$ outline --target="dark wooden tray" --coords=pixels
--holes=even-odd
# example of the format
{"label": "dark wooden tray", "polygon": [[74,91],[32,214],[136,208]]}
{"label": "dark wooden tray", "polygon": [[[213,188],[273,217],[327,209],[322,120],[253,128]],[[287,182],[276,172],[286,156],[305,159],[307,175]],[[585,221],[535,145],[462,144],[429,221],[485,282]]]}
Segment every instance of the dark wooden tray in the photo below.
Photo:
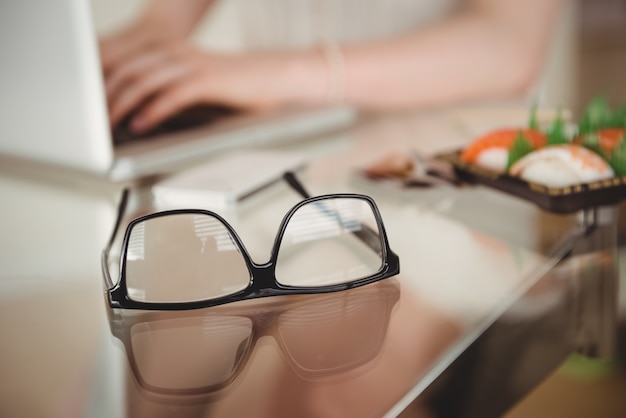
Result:
{"label": "dark wooden tray", "polygon": [[532,202],[547,211],[562,214],[575,212],[593,207],[613,205],[626,198],[626,176],[620,177],[614,177],[610,179],[560,188],[550,187],[525,181],[516,177],[500,173],[461,161],[460,156],[460,151],[439,154],[437,158],[451,163],[458,177],[462,180],[471,183],[482,184]]}

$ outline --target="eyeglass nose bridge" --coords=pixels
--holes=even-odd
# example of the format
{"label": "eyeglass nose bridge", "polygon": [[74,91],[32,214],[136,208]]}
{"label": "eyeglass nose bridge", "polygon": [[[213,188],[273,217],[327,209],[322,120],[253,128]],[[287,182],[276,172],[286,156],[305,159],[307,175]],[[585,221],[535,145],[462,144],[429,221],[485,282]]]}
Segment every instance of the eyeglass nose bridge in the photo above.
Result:
{"label": "eyeglass nose bridge", "polygon": [[276,264],[275,261],[269,261],[261,265],[253,264],[251,266],[251,290],[263,292],[263,289],[268,289],[274,287],[277,285],[275,277],[275,268]]}

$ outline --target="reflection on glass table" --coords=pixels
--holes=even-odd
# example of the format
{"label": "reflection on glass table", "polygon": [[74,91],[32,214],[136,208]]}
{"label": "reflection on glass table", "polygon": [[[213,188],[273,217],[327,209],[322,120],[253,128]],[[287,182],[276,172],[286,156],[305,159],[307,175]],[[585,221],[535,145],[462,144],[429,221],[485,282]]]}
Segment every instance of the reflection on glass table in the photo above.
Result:
{"label": "reflection on glass table", "polygon": [[268,300],[237,303],[216,307],[185,311],[157,311],[133,312],[109,309],[109,322],[112,334],[124,343],[129,366],[140,389],[146,397],[182,403],[197,400],[199,396],[216,394],[235,381],[243,369],[259,338],[268,335],[275,338],[286,361],[302,379],[322,379],[345,373],[365,365],[377,356],[385,338],[392,310],[399,298],[400,288],[397,280],[391,279],[347,291],[320,295],[298,295]]}

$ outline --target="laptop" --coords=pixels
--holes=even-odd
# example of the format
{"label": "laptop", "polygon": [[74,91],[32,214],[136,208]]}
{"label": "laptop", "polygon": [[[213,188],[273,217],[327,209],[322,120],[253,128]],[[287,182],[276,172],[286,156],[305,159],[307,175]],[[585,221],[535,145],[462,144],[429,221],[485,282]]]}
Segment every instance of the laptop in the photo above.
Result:
{"label": "laptop", "polygon": [[300,139],[333,131],[347,126],[355,120],[356,114],[353,108],[341,106],[310,109],[296,109],[263,114],[247,115],[234,112],[208,111],[211,121],[185,129],[168,132],[160,132],[149,138],[115,141],[108,120],[106,102],[96,36],[89,0],[58,0],[52,1],[20,0],[0,3],[0,156],[14,160],[61,167],[115,181],[126,181],[165,173],[218,152]]}

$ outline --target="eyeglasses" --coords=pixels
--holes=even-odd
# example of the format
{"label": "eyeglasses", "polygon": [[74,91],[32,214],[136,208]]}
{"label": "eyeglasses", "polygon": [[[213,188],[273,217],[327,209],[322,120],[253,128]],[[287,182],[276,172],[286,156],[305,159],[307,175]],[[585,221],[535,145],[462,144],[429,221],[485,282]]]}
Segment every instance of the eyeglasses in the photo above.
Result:
{"label": "eyeglasses", "polygon": [[396,279],[329,295],[308,295],[281,300],[275,303],[234,304],[209,309],[180,311],[153,311],[127,316],[122,313],[109,313],[109,323],[112,334],[124,344],[131,370],[136,383],[148,394],[171,396],[183,402],[192,396],[213,394],[231,384],[245,367],[257,341],[263,336],[271,336],[276,339],[285,360],[298,375],[305,379],[322,379],[345,373],[365,365],[377,357],[385,338],[392,310],[399,298],[400,288]]}
{"label": "eyeglasses", "polygon": [[269,296],[333,292],[357,287],[399,274],[399,258],[391,251],[379,210],[371,197],[357,194],[334,194],[311,197],[291,172],[284,177],[290,185],[307,198],[296,205],[284,216],[275,239],[269,261],[261,264],[254,262],[237,234],[227,221],[217,214],[208,210],[192,209],[171,210],[153,213],[133,219],[128,225],[122,242],[119,281],[113,285],[109,270],[109,255],[126,206],[127,192],[123,195],[114,232],[102,255],[102,267],[109,304],[114,308],[167,310],[192,309],[213,306],[236,301]]}

